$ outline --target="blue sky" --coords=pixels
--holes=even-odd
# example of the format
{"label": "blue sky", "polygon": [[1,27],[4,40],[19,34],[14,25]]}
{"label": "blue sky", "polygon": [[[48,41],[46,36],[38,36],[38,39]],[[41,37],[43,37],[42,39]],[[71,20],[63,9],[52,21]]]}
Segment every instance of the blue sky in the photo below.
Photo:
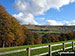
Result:
{"label": "blue sky", "polygon": [[[64,6],[60,8],[60,11],[56,10],[58,9],[53,9],[53,8],[49,10],[46,12],[45,11],[45,15],[37,16],[35,17],[42,17],[46,18],[46,20],[49,19],[58,21],[62,21],[65,20],[71,22],[73,20],[75,20],[75,3],[71,3],[71,4]],[[45,20],[43,21],[45,22]]]}
{"label": "blue sky", "polygon": [[0,5],[4,6],[8,12],[8,13],[13,14],[17,13],[16,12],[13,7],[13,5],[15,1],[13,0],[0,0]]}
{"label": "blue sky", "polygon": [[[41,1],[45,1],[45,2],[42,3],[40,0],[38,1],[39,0],[35,0],[41,3],[37,4],[35,1],[31,0],[32,1],[28,0],[0,0],[0,5],[2,5],[7,9],[5,10],[9,12],[8,13],[15,17],[21,24],[30,24],[28,23],[32,24],[36,24],[41,25],[45,24],[48,25],[46,24],[51,25],[75,25],[75,0],[72,1],[74,2],[71,2],[68,0],[65,2],[64,0],[58,1],[60,0],[56,0],[53,2],[52,4],[52,2],[51,0],[50,2],[51,4],[48,3],[47,5],[46,2],[46,1],[47,0],[43,0]],[[63,1],[63,3],[61,3],[59,2]],[[44,6],[45,3],[47,6]],[[55,2],[57,2],[60,4],[58,4]],[[55,5],[53,4],[54,3],[56,3]],[[28,4],[31,3],[30,5]],[[42,6],[43,4],[43,8]],[[42,5],[39,5],[40,4]],[[40,6],[37,6],[38,5]],[[49,9],[46,9],[47,8]]]}

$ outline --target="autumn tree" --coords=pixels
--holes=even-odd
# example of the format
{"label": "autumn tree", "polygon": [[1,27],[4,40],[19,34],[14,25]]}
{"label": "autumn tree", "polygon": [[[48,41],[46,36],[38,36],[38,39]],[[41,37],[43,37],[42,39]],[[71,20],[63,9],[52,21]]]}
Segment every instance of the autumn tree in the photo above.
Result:
{"label": "autumn tree", "polygon": [[40,35],[37,33],[34,32],[32,33],[34,38],[34,43],[37,44],[41,44],[42,43],[42,39]]}
{"label": "autumn tree", "polygon": [[[5,46],[8,39],[12,39],[9,37],[8,38],[8,33],[11,32],[10,28],[11,28],[9,24],[10,23],[9,20],[10,16],[5,10],[5,8],[0,5],[0,35],[1,43],[3,47]],[[8,24],[8,22],[9,22],[9,23]]]}
{"label": "autumn tree", "polygon": [[0,36],[2,37],[0,37],[2,41],[1,44],[2,42],[2,46],[6,46],[4,45],[8,46],[10,41],[10,46],[12,42],[14,46],[15,45],[22,45],[24,42],[24,38],[25,36],[21,26],[17,20],[7,12],[6,13],[5,8],[0,5]]}

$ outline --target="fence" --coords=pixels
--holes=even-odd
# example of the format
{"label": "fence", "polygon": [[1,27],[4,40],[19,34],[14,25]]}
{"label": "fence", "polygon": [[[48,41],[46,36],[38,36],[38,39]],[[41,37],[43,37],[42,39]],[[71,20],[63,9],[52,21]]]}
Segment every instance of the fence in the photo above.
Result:
{"label": "fence", "polygon": [[[49,52],[44,53],[36,55],[33,56],[40,56],[49,54],[49,56],[52,56],[52,53],[57,52],[62,50],[65,51],[67,49],[73,48],[72,49],[74,52],[74,46],[75,48],[74,43],[74,42],[68,42],[66,43],[54,44],[54,45],[45,46],[33,48],[28,48],[27,51],[27,53],[28,51],[27,56],[30,56],[30,50],[38,49],[41,48],[45,48],[49,47]],[[63,48],[61,49],[56,50],[52,51],[52,47],[54,46],[58,46],[59,45],[63,45]],[[71,44],[72,43],[72,46],[65,48],[65,45],[67,44]]]}
{"label": "fence", "polygon": [[[39,49],[44,48],[49,48],[49,52],[44,53],[36,55],[33,56],[40,56],[44,55],[49,54],[49,56],[52,56],[52,53],[57,52],[62,50],[65,51],[67,49],[73,48],[72,49],[74,52],[74,46],[75,48],[74,43],[75,42],[67,42],[67,43],[63,43],[51,45],[38,47],[32,48],[23,49],[19,50],[12,51],[0,53],[0,55],[9,54],[18,52],[27,51],[27,56],[31,56],[30,52],[31,54],[31,50]],[[61,49],[56,50],[52,51],[52,47],[55,46],[60,46],[58,45],[63,45],[63,48]],[[65,48],[65,45],[68,44],[72,44],[72,46]]]}

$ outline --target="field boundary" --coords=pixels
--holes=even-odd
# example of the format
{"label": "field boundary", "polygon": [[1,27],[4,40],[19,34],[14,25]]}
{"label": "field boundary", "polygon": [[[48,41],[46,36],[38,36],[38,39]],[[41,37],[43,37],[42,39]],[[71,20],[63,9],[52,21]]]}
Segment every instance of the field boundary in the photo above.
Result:
{"label": "field boundary", "polygon": [[[50,53],[48,52],[36,55],[33,56],[40,56],[49,54],[49,56],[52,56],[52,53],[59,52],[57,51],[62,51],[72,48],[74,51],[74,46],[75,48],[74,44],[75,42],[67,42],[68,43],[63,43],[51,45],[52,46],[56,46],[63,45],[63,48],[62,49],[54,50],[55,51],[50,50]],[[65,48],[65,44],[71,44],[72,43],[72,46],[68,47]],[[49,48],[51,48],[50,46]]]}
{"label": "field boundary", "polygon": [[[39,55],[33,55],[36,56],[40,56],[49,54],[49,52],[45,52],[47,53],[37,54]],[[60,49],[52,51],[52,53],[59,52],[57,51],[62,51],[64,49]],[[72,46],[65,48],[65,50],[72,48]],[[75,47],[75,46],[74,45],[74,47]]]}
{"label": "field boundary", "polygon": [[[48,48],[49,47],[50,48],[48,44],[47,46],[43,46],[31,48],[28,49],[31,49],[29,50],[25,49],[17,50],[5,52],[1,52],[0,55],[2,55],[14,53],[18,52],[27,51],[28,53],[26,54],[30,54],[30,51],[31,50],[39,49],[44,48]],[[64,45],[61,43],[57,44],[55,44],[51,45],[51,47],[55,46]],[[47,52],[45,53],[40,54],[36,55],[33,56],[40,56],[38,55],[42,56],[40,55],[45,55],[49,53],[50,52]],[[57,52],[61,50],[64,50],[62,49],[57,49],[59,50],[52,51],[50,50],[51,53]],[[67,42],[64,44],[71,44],[73,42]],[[71,46],[66,48],[64,49],[69,49],[73,47]],[[74,41],[73,43],[75,43]],[[74,47],[75,47],[75,46],[74,45]]]}

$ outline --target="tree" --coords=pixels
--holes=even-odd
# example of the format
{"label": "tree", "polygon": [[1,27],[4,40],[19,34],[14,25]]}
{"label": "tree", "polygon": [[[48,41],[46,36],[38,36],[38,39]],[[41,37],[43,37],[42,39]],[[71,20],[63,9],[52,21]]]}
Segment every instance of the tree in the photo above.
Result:
{"label": "tree", "polygon": [[34,43],[37,44],[41,44],[42,43],[42,39],[40,35],[37,33],[34,32],[32,33],[34,38]]}
{"label": "tree", "polygon": [[8,34],[11,30],[10,31],[10,26],[8,22],[9,22],[8,18],[10,18],[10,16],[5,10],[5,8],[0,5],[0,35],[1,43],[3,47],[6,45],[6,41],[9,39]]}
{"label": "tree", "polygon": [[14,46],[17,45],[22,45],[24,42],[24,38],[25,36],[21,26],[17,20],[7,12],[6,13],[5,8],[0,5],[0,36],[2,37],[0,37],[3,48],[6,44],[6,46],[10,46],[9,42],[9,40],[11,44],[12,42]]}
{"label": "tree", "polygon": [[45,34],[42,38],[42,43],[50,43],[51,41],[50,34]]}

